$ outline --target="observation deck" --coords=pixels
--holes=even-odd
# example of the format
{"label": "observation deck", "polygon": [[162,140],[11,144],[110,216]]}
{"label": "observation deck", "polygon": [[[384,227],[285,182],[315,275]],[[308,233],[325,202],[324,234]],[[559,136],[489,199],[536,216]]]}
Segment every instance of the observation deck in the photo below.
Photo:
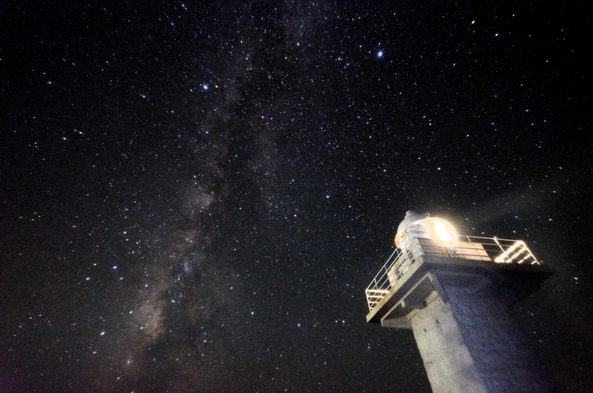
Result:
{"label": "observation deck", "polygon": [[539,283],[549,277],[554,271],[541,265],[524,241],[507,239],[455,235],[455,240],[446,245],[428,234],[424,225],[409,225],[399,236],[399,245],[390,256],[365,290],[368,308],[367,322],[384,323],[390,319],[392,327],[409,328],[408,319],[439,294],[446,299],[446,292],[441,284],[449,283],[455,280],[455,285],[479,290],[479,286],[488,286],[483,277],[491,275],[502,277],[512,281],[511,286],[525,289],[511,291],[515,295],[507,302],[514,303],[537,289]]}

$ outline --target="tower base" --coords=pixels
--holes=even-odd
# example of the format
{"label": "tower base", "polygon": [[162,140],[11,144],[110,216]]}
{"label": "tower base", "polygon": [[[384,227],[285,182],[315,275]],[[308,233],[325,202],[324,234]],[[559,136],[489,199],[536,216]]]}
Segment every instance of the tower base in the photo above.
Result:
{"label": "tower base", "polygon": [[525,295],[522,291],[540,281],[543,271],[528,271],[520,281],[516,278],[522,276],[516,271],[506,275],[508,266],[452,263],[442,259],[427,263],[418,273],[416,284],[403,294],[392,308],[381,320],[382,326],[397,328],[412,328],[432,388],[434,393],[457,392],[510,393],[523,392],[546,393],[555,391],[552,379],[533,348],[527,336],[511,313],[510,306]]}

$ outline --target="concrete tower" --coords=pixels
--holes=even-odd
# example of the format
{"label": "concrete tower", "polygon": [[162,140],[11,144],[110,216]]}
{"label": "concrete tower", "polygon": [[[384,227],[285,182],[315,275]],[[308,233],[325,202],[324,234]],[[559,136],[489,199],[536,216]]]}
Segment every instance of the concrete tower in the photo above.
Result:
{"label": "concrete tower", "polygon": [[552,274],[552,269],[541,266],[523,241],[480,237],[458,236],[451,225],[444,220],[408,211],[405,218],[399,226],[395,241],[397,247],[366,290],[369,312],[366,317],[367,321],[387,327],[412,330],[425,366],[432,389],[434,393],[481,392],[526,392],[541,393],[554,391],[553,381],[531,345],[528,338],[512,315],[509,307],[538,289],[540,283]]}

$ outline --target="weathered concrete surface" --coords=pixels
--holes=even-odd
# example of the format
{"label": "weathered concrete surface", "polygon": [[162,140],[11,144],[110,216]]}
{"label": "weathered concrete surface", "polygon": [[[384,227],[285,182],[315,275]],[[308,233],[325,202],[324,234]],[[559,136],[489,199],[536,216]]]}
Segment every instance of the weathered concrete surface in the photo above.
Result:
{"label": "weathered concrete surface", "polygon": [[470,352],[466,346],[456,321],[448,305],[443,302],[441,297],[437,297],[423,310],[411,319],[412,327],[416,341],[424,363],[433,392],[438,393],[474,392],[480,393],[488,391],[477,370]]}
{"label": "weathered concrete surface", "polygon": [[423,309],[410,319],[412,327],[434,393],[455,392],[471,392],[508,393],[522,392],[545,393],[554,391],[553,381],[531,345],[528,338],[516,321],[507,305],[490,291],[478,291],[452,286],[444,286],[449,301],[444,302],[442,296],[437,296]]}

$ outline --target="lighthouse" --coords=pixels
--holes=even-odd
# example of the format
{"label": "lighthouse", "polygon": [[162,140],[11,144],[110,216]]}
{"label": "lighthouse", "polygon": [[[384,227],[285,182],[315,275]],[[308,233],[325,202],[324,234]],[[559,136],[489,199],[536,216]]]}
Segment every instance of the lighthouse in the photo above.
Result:
{"label": "lighthouse", "polygon": [[458,392],[534,392],[542,393],[555,391],[553,382],[526,335],[512,314],[510,307],[538,289],[541,283],[554,272],[539,262],[523,240],[517,240],[459,235],[448,220],[408,211],[395,236],[395,249],[365,291],[369,311],[366,317],[367,322],[380,324],[385,328],[412,329],[433,393]]}

